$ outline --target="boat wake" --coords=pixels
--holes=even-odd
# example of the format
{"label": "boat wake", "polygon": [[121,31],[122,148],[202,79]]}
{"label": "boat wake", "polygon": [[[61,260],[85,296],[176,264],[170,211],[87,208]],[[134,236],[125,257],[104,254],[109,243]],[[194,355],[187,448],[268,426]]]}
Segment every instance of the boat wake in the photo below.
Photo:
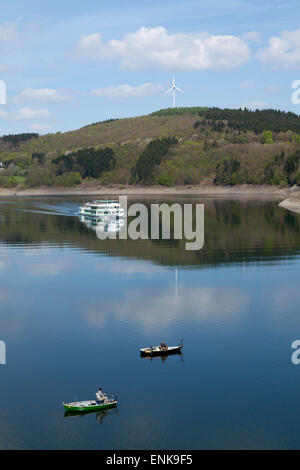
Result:
{"label": "boat wake", "polygon": [[15,210],[17,211],[49,215],[59,215],[71,217],[78,216],[78,204],[74,203],[64,203],[58,204],[43,204],[39,203],[33,204],[31,202],[31,207],[25,208],[16,207]]}

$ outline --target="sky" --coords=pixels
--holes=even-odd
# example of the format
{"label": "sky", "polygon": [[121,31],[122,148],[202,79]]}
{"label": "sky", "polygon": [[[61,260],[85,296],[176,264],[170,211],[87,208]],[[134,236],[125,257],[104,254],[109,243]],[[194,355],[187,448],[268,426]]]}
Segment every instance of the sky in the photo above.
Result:
{"label": "sky", "polygon": [[172,105],[172,96],[166,92],[175,76],[176,85],[185,92],[177,92],[176,102],[177,106],[191,106],[246,107],[250,109],[273,108],[300,113],[300,105],[292,101],[292,83],[300,78],[300,25],[299,6],[297,0],[226,0],[213,0],[209,2],[200,0],[110,0],[61,1],[12,0],[2,5],[0,20],[0,135],[23,132],[38,132],[42,134],[76,129],[88,124],[108,119],[143,115]]}

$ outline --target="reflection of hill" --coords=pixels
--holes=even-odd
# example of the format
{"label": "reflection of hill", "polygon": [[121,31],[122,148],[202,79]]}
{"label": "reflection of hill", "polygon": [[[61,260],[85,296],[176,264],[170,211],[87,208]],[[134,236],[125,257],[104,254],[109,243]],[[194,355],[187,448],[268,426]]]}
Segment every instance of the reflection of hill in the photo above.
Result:
{"label": "reflection of hill", "polygon": [[0,207],[0,243],[10,245],[40,245],[67,246],[96,253],[104,253],[108,255],[150,260],[163,265],[215,265],[227,262],[247,262],[263,260],[273,260],[290,257],[298,253],[300,238],[300,216],[292,213],[278,207],[276,203],[257,201],[248,201],[218,200],[206,199],[205,204],[205,244],[204,249],[198,252],[185,250],[184,240],[141,240],[137,241],[127,240],[98,240],[95,231],[87,228],[75,217],[30,212],[30,203],[25,200],[16,202],[3,203]]}

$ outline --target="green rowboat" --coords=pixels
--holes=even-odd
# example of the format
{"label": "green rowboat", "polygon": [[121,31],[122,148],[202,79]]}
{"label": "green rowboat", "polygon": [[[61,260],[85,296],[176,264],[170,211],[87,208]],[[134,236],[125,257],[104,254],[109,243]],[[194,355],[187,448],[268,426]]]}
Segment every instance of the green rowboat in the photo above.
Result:
{"label": "green rowboat", "polygon": [[109,399],[104,402],[100,403],[95,400],[80,401],[76,402],[67,403],[63,403],[63,405],[66,411],[73,411],[80,412],[93,411],[104,410],[102,409],[112,408],[117,406],[117,400],[113,399]]}

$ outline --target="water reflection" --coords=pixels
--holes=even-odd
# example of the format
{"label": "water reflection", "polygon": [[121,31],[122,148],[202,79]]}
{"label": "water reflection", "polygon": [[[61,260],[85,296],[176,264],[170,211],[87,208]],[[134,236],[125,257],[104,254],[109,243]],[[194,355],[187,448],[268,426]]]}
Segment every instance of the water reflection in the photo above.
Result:
{"label": "water reflection", "polygon": [[174,356],[178,356],[176,357],[180,358],[181,362],[184,362],[184,355],[182,351],[178,351],[171,354],[160,355],[156,356],[144,356],[140,354],[140,358],[143,360],[150,360],[150,362],[158,360],[160,360],[162,364],[164,364],[166,360],[170,357],[170,358],[174,358]]}
{"label": "water reflection", "polygon": [[84,224],[87,229],[93,229],[96,233],[99,239],[101,239],[101,235],[104,233],[108,235],[118,233],[124,225],[124,219],[108,218],[95,218],[80,216],[79,218],[80,222]]}
{"label": "water reflection", "polygon": [[[224,264],[283,260],[298,256],[300,243],[300,216],[278,207],[276,202],[254,201],[216,200],[210,198],[184,199],[175,201],[182,204],[186,202],[205,203],[205,245],[201,251],[185,251],[185,240],[126,240],[100,240],[96,232],[106,234],[113,233],[117,235],[124,221],[105,221],[81,219],[74,215],[79,205],[75,201],[67,203],[65,199],[55,198],[36,199],[22,198],[3,202],[0,207],[0,245],[31,248],[73,247],[77,250],[128,258],[150,260],[161,265],[174,266],[218,266]],[[148,207],[151,202],[162,202],[157,200],[139,200]],[[43,209],[42,213],[37,213],[39,207]],[[174,199],[166,202],[174,203]]]}
{"label": "water reflection", "polygon": [[174,287],[167,288],[154,288],[128,289],[116,298],[92,301],[88,299],[82,308],[82,312],[86,321],[90,325],[101,327],[111,320],[112,316],[119,321],[141,326],[145,330],[164,329],[183,320],[187,321],[220,323],[237,321],[249,306],[250,301],[249,292],[237,286],[216,287],[208,286],[185,286],[174,291]]}
{"label": "water reflection", "polygon": [[[36,199],[4,199],[0,205],[0,337],[7,345],[7,366],[1,366],[0,409],[0,448],[6,448],[181,449],[202,448],[300,448],[300,409],[299,405],[300,369],[291,363],[291,341],[300,337],[299,250],[300,244],[299,215],[289,213],[272,202],[197,199],[205,204],[205,247],[200,252],[187,252],[182,241],[144,240],[100,240],[92,226],[88,226],[73,215],[77,205],[73,200],[54,198]],[[100,383],[120,396],[119,412],[112,410],[94,411],[95,416],[69,415],[64,420],[61,402],[69,396],[88,396]],[[184,361],[182,355],[140,359],[139,348],[165,340],[174,345],[182,336],[185,340]],[[175,412],[185,396],[189,404],[182,413]],[[22,382],[22,400],[17,396]]]}
{"label": "water reflection", "polygon": [[85,417],[83,416],[94,414],[96,418],[96,420],[99,424],[103,424],[103,423],[105,419],[109,414],[118,413],[118,411],[116,407],[115,409],[109,410],[103,410],[99,411],[91,410],[78,412],[74,411],[65,411],[64,416],[64,418],[79,417]]}

